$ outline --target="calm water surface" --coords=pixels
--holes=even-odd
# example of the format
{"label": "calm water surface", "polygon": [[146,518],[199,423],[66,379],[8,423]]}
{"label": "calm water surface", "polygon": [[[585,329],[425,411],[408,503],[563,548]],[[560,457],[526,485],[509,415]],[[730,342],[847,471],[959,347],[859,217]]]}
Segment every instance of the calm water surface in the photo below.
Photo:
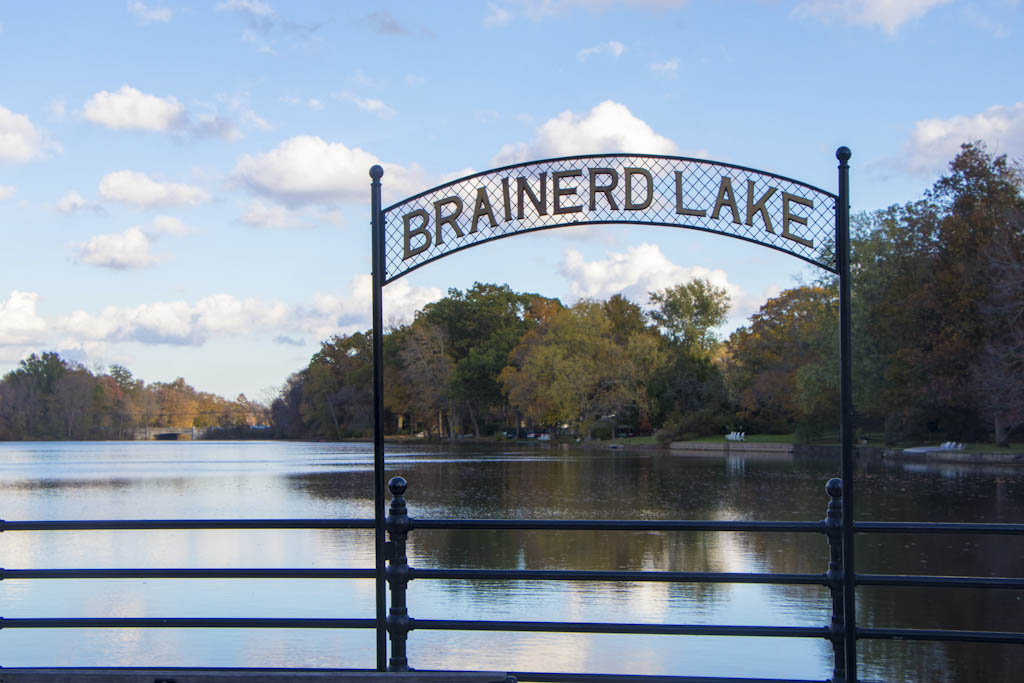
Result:
{"label": "calm water surface", "polygon": [[[840,469],[832,458],[680,456],[655,452],[593,451],[539,447],[442,450],[394,448],[388,450],[389,469],[408,478],[410,515],[437,518],[574,518],[819,520],[828,504],[823,484]],[[372,454],[369,445],[259,442],[0,443],[0,516],[8,520],[259,517],[370,517],[372,513]],[[831,605],[825,588],[808,586],[418,581],[409,586],[410,615],[420,618],[541,620],[820,626],[828,622]],[[806,639],[413,632],[409,642],[410,663],[417,668],[577,671],[612,673],[829,678],[832,649],[826,642]],[[818,535],[728,533],[417,531],[410,535],[410,564],[416,567],[605,569],[749,572],[823,572],[827,564],[826,540]],[[0,615],[4,617],[372,617],[374,582],[345,580],[162,580],[10,580],[0,583]],[[149,629],[0,629],[0,666],[204,666],[373,668],[373,633],[358,631]],[[0,536],[0,564],[6,568],[197,567],[373,567],[372,532],[315,530],[215,531],[9,532]],[[881,461],[860,464],[857,517],[863,520],[1024,522],[1024,468],[910,464]],[[863,625],[1020,631],[1024,622],[1024,591],[860,588],[857,596]],[[861,572],[1024,577],[1024,538],[894,535],[858,538],[857,565]],[[868,642],[860,644],[862,675],[890,681],[1016,681],[1024,670],[1023,646]]]}

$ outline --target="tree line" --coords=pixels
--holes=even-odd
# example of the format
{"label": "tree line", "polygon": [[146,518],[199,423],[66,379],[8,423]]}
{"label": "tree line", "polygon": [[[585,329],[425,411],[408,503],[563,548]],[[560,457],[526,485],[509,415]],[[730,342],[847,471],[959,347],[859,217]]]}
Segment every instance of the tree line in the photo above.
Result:
{"label": "tree line", "polygon": [[[647,309],[617,294],[606,300],[584,299],[570,306],[536,293],[516,292],[505,285],[478,283],[424,307],[411,323],[394,327],[384,335],[385,433],[421,434],[440,439],[488,435],[525,426],[563,431],[586,439],[618,433],[653,433],[670,440],[741,430],[751,433],[791,433],[810,439],[836,432],[839,419],[838,282],[827,274],[771,297],[745,325],[722,340],[714,334],[730,310],[726,291],[701,278],[651,293]],[[921,199],[854,217],[851,250],[855,404],[858,430],[890,442],[924,438],[975,441],[990,438],[1004,444],[1024,423],[1024,177],[1021,166],[974,143],[964,145],[946,172]],[[372,428],[372,351],[369,331],[327,339],[306,367],[291,376],[270,409],[279,436],[332,439],[367,436]]]}
{"label": "tree line", "polygon": [[147,427],[202,428],[239,437],[249,427],[268,424],[269,419],[267,407],[240,395],[233,401],[207,392],[198,392],[181,377],[172,382],[144,383],[122,365],[112,365],[104,371],[91,371],[82,365],[62,358],[54,351],[31,355],[0,380],[0,440],[78,440],[101,439],[114,440],[133,439],[137,429]]}
{"label": "tree line", "polygon": [[[727,318],[730,302],[726,291],[701,278],[649,293],[646,307],[617,294],[605,300],[584,299],[570,306],[537,293],[516,292],[506,285],[478,283],[425,306],[410,323],[391,327],[384,336],[385,432],[449,439],[519,433],[522,427],[589,438],[654,433],[666,441],[741,430],[751,433],[797,433],[802,440],[833,435],[839,422],[838,282],[828,274],[772,296],[744,325],[722,340],[715,332]],[[861,435],[878,435],[887,443],[920,439],[1007,442],[1024,428],[1024,173],[1019,163],[989,153],[982,143],[965,144],[946,172],[920,199],[854,217],[851,244],[852,308],[855,419]],[[372,345],[369,331],[326,339],[306,367],[291,375],[268,407],[239,396],[233,401],[195,390],[184,381],[145,384],[120,365],[94,373],[51,352],[30,356],[0,380],[0,439],[132,438],[135,428],[153,426],[240,428],[269,422],[268,436],[328,440],[365,437],[372,433]]]}

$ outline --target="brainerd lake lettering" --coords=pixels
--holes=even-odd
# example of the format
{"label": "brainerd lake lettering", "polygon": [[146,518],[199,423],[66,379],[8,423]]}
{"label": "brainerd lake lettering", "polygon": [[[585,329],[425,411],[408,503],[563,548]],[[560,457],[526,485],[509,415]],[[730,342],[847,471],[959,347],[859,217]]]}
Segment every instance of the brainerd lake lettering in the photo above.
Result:
{"label": "brainerd lake lettering", "polygon": [[[637,167],[607,168],[591,168],[559,171],[531,176],[505,177],[501,179],[500,192],[489,193],[485,187],[478,187],[468,202],[455,194],[433,201],[432,211],[422,207],[403,214],[403,260],[417,256],[434,245],[443,245],[448,238],[457,239],[477,233],[483,221],[492,228],[506,222],[537,216],[583,214],[603,208],[614,211],[641,212],[650,209],[654,199],[655,181],[650,171]],[[764,230],[812,249],[814,241],[793,233],[794,225],[807,226],[807,212],[814,210],[814,201],[749,179],[735,187],[731,176],[721,175],[713,202],[709,194],[706,206],[684,206],[684,185],[687,179],[683,171],[674,171],[675,215],[723,221],[754,227],[756,221]],[[781,215],[769,211],[769,200],[779,192]],[[621,184],[621,205],[613,193]]]}

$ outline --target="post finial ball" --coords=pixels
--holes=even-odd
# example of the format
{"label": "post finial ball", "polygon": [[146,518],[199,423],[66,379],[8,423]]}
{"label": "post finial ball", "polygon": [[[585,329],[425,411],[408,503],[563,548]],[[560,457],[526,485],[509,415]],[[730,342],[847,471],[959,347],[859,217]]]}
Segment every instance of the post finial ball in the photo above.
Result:
{"label": "post finial ball", "polygon": [[844,162],[848,162],[852,156],[852,152],[849,148],[845,146],[840,146],[836,151],[836,157],[839,161]]}
{"label": "post finial ball", "polygon": [[840,498],[842,495],[842,480],[839,478],[831,478],[826,485],[826,490],[829,496],[833,498]]}
{"label": "post finial ball", "polygon": [[382,178],[384,171],[381,165],[373,165],[369,171],[369,175],[373,180],[378,181]]}
{"label": "post finial ball", "polygon": [[389,480],[388,487],[393,496],[400,496],[404,494],[407,489],[408,482],[401,476],[395,476]]}

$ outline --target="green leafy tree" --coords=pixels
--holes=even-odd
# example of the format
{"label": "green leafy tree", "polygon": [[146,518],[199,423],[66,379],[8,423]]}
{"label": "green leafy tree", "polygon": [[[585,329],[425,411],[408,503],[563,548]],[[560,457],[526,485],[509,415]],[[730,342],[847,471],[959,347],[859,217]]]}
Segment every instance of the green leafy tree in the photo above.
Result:
{"label": "green leafy tree", "polygon": [[694,354],[710,354],[719,342],[714,330],[725,322],[730,303],[727,291],[703,278],[695,278],[690,281],[650,293],[650,299],[654,307],[650,315],[655,324],[660,327],[671,342]]}
{"label": "green leafy tree", "polygon": [[600,302],[582,300],[572,307],[558,311],[543,328],[526,337],[511,355],[516,364],[505,367],[499,378],[508,394],[510,401],[526,415],[541,423],[558,426],[564,424],[577,425],[588,440],[592,437],[594,427],[598,422],[610,420],[627,408],[644,400],[643,373],[638,357],[656,355],[656,349],[633,336],[626,345],[615,343],[611,321]]}

